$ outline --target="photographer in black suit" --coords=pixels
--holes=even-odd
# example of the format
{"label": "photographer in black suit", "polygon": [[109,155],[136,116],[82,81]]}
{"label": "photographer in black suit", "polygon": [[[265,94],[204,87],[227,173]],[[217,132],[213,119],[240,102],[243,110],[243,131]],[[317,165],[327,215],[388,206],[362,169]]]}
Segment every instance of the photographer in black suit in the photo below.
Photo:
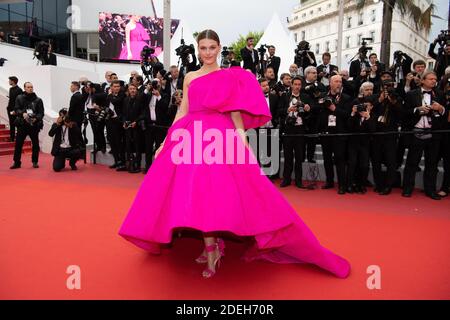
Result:
{"label": "photographer in black suit", "polygon": [[[280,146],[280,140],[278,128],[279,126],[279,110],[278,106],[279,102],[279,97],[274,90],[270,89],[269,80],[265,78],[260,78],[258,81],[265,96],[267,104],[271,114],[272,119],[260,127],[255,129],[256,133],[256,140],[257,144],[255,152],[256,154],[257,160],[261,167],[269,168],[273,165],[271,160],[275,157],[275,152],[279,153],[276,156],[280,160],[280,147],[276,150],[272,151],[272,143],[273,139],[278,139],[278,146]],[[271,179],[276,179],[279,175],[279,167],[277,172],[272,172],[267,176]],[[261,141],[264,141],[267,150],[262,150],[262,145]],[[266,159],[262,159],[261,155],[265,155]],[[269,68],[266,70],[272,70],[273,75],[273,68]]]}
{"label": "photographer in black suit", "polygon": [[394,76],[395,82],[396,82],[398,86],[404,86],[407,74],[410,73],[411,69],[411,64],[413,63],[413,59],[410,56],[403,52],[398,50],[394,52],[394,62],[390,69]]}
{"label": "photographer in black suit", "polygon": [[[386,134],[384,135],[374,135],[372,139],[371,150],[371,158],[375,187],[374,191],[381,195],[386,195],[390,194],[395,182],[396,174],[397,134]],[[402,110],[402,99],[398,92],[394,86],[395,84],[389,72],[384,71],[381,75],[382,81],[377,100],[374,106],[373,114],[376,122],[376,132],[397,132],[403,115]],[[386,167],[386,173],[384,178],[381,169],[383,162]]]}
{"label": "photographer in black suit", "polygon": [[267,68],[272,67],[274,71],[275,75],[275,81],[279,80],[278,79],[278,75],[281,62],[281,58],[277,56],[275,56],[275,50],[276,50],[275,46],[271,45],[269,45],[268,48],[268,54],[269,54],[267,58]]}
{"label": "photographer in black suit", "polygon": [[51,153],[54,157],[53,164],[53,171],[58,172],[65,168],[65,163],[66,159],[69,159],[69,164],[72,170],[77,170],[76,161],[82,157],[83,141],[80,128],[77,126],[76,122],[72,121],[68,115],[68,110],[64,108],[59,111],[59,117],[53,125],[48,133],[50,137],[54,137]]}
{"label": "photographer in black suit", "polygon": [[43,58],[42,65],[51,65],[56,66],[57,64],[57,57],[53,52],[52,46],[50,43],[48,47],[48,52]]}
{"label": "photographer in black suit", "polygon": [[71,120],[76,122],[78,127],[80,130],[84,119],[85,103],[84,99],[80,91],[80,83],[77,81],[72,81],[71,83],[70,90],[72,94],[70,101],[68,112],[68,116],[69,116]]}
{"label": "photographer in black suit", "polygon": [[[429,45],[428,55],[432,58],[436,60],[434,71],[436,72],[438,79],[444,76],[446,68],[450,65],[450,46],[448,38],[449,38],[449,31],[441,31],[437,38]],[[440,46],[439,50],[437,55],[435,52],[435,48],[438,43]]]}
{"label": "photographer in black suit", "polygon": [[102,109],[106,108],[106,95],[103,91],[100,85],[88,81],[85,86],[83,95],[85,103],[85,107],[89,118],[89,122],[91,126],[94,137],[95,147],[95,152],[101,151],[102,153],[106,153],[106,141],[104,132],[105,128],[105,123],[104,118],[99,118],[100,113]]}
{"label": "photographer in black suit", "polygon": [[376,102],[373,93],[374,84],[370,82],[366,82],[361,85],[359,97],[352,102],[352,110],[348,122],[348,128],[350,133],[356,133],[356,135],[349,136],[348,141],[348,170],[347,174],[348,188],[348,193],[358,193],[363,194],[367,192],[366,183],[369,171],[369,159],[371,139],[373,137],[366,135],[357,135],[360,133],[371,133],[375,132],[376,127],[372,111],[373,107]]}
{"label": "photographer in black suit", "polygon": [[119,171],[126,171],[125,162],[125,152],[124,148],[125,142],[125,135],[121,119],[122,119],[123,106],[125,95],[121,89],[121,85],[119,80],[113,80],[110,85],[110,94],[108,94],[106,104],[108,115],[106,118],[106,128],[108,140],[110,142],[111,152],[114,158],[114,163],[109,168]]}
{"label": "photographer in black suit", "polygon": [[144,132],[145,144],[145,160],[146,164],[143,173],[147,173],[152,163],[153,156],[156,151],[164,140],[167,134],[168,129],[159,127],[158,126],[168,127],[170,125],[169,110],[169,105],[171,102],[171,97],[166,93],[162,91],[161,84],[158,78],[147,85],[147,94],[146,103],[143,109],[141,128]]}
{"label": "photographer in black suit", "polygon": [[15,124],[18,128],[14,154],[14,163],[9,169],[16,169],[21,167],[21,157],[23,145],[26,137],[29,136],[32,142],[32,158],[33,168],[38,168],[39,149],[39,137],[38,139],[39,131],[43,128],[44,106],[42,101],[33,91],[33,85],[29,82],[24,82],[24,93],[18,96],[15,103],[14,115],[16,115]]}
{"label": "photographer in black suit", "polygon": [[295,51],[294,64],[298,65],[298,72],[301,76],[305,75],[305,71],[307,67],[312,66],[316,67],[317,65],[316,59],[314,54],[310,49],[310,45],[308,41],[302,40],[298,45]]}
{"label": "photographer in black suit", "polygon": [[[312,111],[313,100],[306,93],[301,93],[302,81],[301,77],[295,77],[292,81],[292,87],[291,91],[280,98],[280,110],[281,120],[284,122],[285,132],[287,136],[283,136],[284,164],[283,179],[279,187],[285,187],[291,185],[291,175],[294,168],[295,174],[295,183],[298,188],[305,188],[302,182],[302,164],[304,157],[304,153],[305,137],[301,136],[290,136],[288,135],[306,134],[307,120]],[[294,156],[295,158],[295,170],[294,167]]]}
{"label": "photographer in black suit", "polygon": [[330,63],[331,59],[331,57],[330,53],[326,52],[322,54],[322,64],[317,67],[317,69],[318,75],[317,80],[323,84],[323,85],[328,86],[330,77],[338,72],[338,67]]}
{"label": "photographer in black suit", "polygon": [[126,149],[128,164],[128,173],[137,173],[141,172],[141,166],[142,152],[140,144],[140,131],[138,127],[139,121],[143,119],[143,109],[144,109],[146,100],[144,95],[138,93],[137,87],[133,84],[129,84],[128,89],[128,95],[124,100],[122,118],[123,128],[125,129]]}
{"label": "photographer in black suit", "polygon": [[243,61],[243,68],[249,70],[256,75],[257,69],[257,67],[259,63],[259,59],[258,52],[254,47],[255,46],[253,37],[250,37],[246,39],[247,43],[246,47],[241,49],[240,53]]}
{"label": "photographer in black suit", "polygon": [[[320,133],[325,134],[346,133],[348,119],[350,115],[352,98],[342,92],[342,79],[340,75],[335,75],[330,78],[330,85],[329,92],[319,99],[318,103],[321,109],[318,118],[318,129]],[[322,189],[329,189],[334,187],[334,173],[333,162],[336,166],[339,189],[338,187],[338,194],[345,194],[346,190],[346,155],[347,137],[343,136],[325,136],[320,137],[322,148],[326,178],[326,182]]]}
{"label": "photographer in black suit", "polygon": [[275,85],[277,85],[277,82],[275,77],[275,73],[273,67],[267,67],[265,71],[264,78],[269,82],[269,86],[271,89],[274,88]]}
{"label": "photographer in black suit", "polygon": [[[318,74],[317,68],[313,66],[309,66],[304,70],[305,74],[304,81],[302,87],[302,93],[303,93],[309,96],[311,101],[316,105],[319,97],[327,92],[327,88],[323,84],[317,80]],[[317,139],[316,137],[306,137],[306,152],[304,153],[308,162],[312,163],[316,162],[314,158],[316,149]],[[311,113],[307,120],[307,132],[305,133],[312,134],[317,133],[317,122],[319,109],[314,108]]]}
{"label": "photographer in black suit", "polygon": [[407,158],[404,172],[403,189],[403,197],[410,197],[414,188],[415,182],[416,169],[421,159],[423,152],[425,159],[425,169],[423,175],[423,180],[425,194],[433,200],[440,200],[441,198],[436,192],[437,167],[439,158],[439,151],[442,134],[432,132],[444,128],[446,120],[446,114],[444,98],[436,89],[437,78],[435,72],[424,72],[422,79],[422,87],[416,90],[410,91],[406,94],[404,107],[409,129],[416,132],[412,138]]}
{"label": "photographer in black suit", "polygon": [[350,65],[349,75],[354,79],[356,79],[361,73],[364,69],[367,73],[371,71],[370,64],[367,58],[368,47],[363,46],[359,48],[358,55],[358,59],[352,61]]}
{"label": "photographer in black suit", "polygon": [[371,66],[374,65],[378,65],[378,72],[380,76],[381,72],[385,71],[386,67],[384,63],[381,63],[378,59],[378,58],[377,54],[372,52],[369,56],[369,63]]}
{"label": "photographer in black suit", "polygon": [[14,110],[15,106],[16,98],[23,93],[22,89],[17,85],[18,83],[18,78],[14,76],[10,76],[12,77],[9,77],[9,85],[11,86],[9,90],[9,94],[8,96],[9,98],[7,107],[7,111],[9,120],[10,132],[10,142],[14,142],[15,141],[16,131],[15,120],[16,116],[14,114]]}

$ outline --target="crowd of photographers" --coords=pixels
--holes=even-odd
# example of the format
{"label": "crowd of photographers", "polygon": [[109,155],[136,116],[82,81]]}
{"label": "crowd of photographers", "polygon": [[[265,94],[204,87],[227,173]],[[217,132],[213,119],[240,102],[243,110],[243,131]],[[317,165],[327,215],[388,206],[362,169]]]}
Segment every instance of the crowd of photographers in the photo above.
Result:
{"label": "crowd of photographers", "polygon": [[[323,189],[335,188],[334,175],[336,171],[338,193],[366,193],[368,185],[381,195],[389,195],[395,186],[401,187],[403,197],[411,197],[414,188],[416,173],[421,170],[419,164],[424,155],[423,185],[425,194],[431,199],[438,200],[448,195],[450,179],[450,104],[450,71],[449,67],[450,49],[447,33],[443,34],[430,45],[429,55],[436,60],[435,71],[426,70],[426,62],[421,60],[414,61],[405,53],[398,51],[394,52],[394,62],[392,66],[387,66],[379,62],[376,53],[367,54],[370,49],[364,43],[348,70],[340,70],[330,63],[332,57],[327,52],[322,55],[322,64],[317,66],[316,59],[307,42],[300,42],[295,53],[294,62],[287,73],[282,73],[278,81],[279,58],[274,55],[275,47],[267,46],[270,55],[264,58],[264,48],[254,49],[251,38],[241,53],[244,61],[244,67],[257,75],[272,115],[272,121],[261,129],[268,136],[280,136],[280,152],[283,148],[284,160],[281,187],[290,186],[293,175],[297,188],[309,188],[303,182],[302,162],[316,163],[315,154],[317,144],[321,145],[326,178]],[[442,160],[444,172],[442,184],[437,186],[438,163]],[[368,181],[370,167],[373,174],[373,183]],[[440,46],[438,55],[433,51],[439,42]],[[274,151],[267,143],[268,154]],[[404,165],[404,170],[402,178],[399,169]],[[278,172],[269,177],[274,178],[280,176]],[[405,150],[409,151],[404,162]],[[258,159],[264,156],[258,151]]]}
{"label": "crowd of photographers", "polygon": [[[371,184],[368,180],[369,171],[372,167],[374,190],[381,195],[388,195],[396,185],[401,186],[405,197],[411,197],[422,154],[424,158],[423,184],[425,195],[437,201],[448,194],[450,178],[450,133],[449,97],[450,91],[449,44],[442,46],[438,54],[433,53],[438,40],[430,45],[430,55],[437,60],[435,71],[426,70],[426,63],[420,60],[414,61],[404,52],[395,51],[393,66],[386,66],[379,62],[376,53],[367,54],[369,49],[363,44],[348,71],[331,64],[331,56],[327,52],[322,55],[322,64],[317,66],[316,59],[307,42],[300,42],[288,72],[280,71],[280,60],[273,45],[254,49],[254,38],[248,38],[246,47],[241,50],[243,66],[258,78],[273,119],[261,128],[269,137],[280,139],[280,150],[269,150],[269,159],[283,150],[284,160],[281,187],[291,186],[293,172],[297,188],[304,188],[302,162],[316,163],[316,145],[321,144],[326,177],[323,189],[334,188],[334,175],[336,167],[338,193],[365,193]],[[184,74],[198,68],[193,46],[183,44],[176,50],[182,61],[181,69],[173,65],[167,72],[147,47],[141,54],[142,75],[133,71],[128,82],[120,81],[114,72],[106,72],[104,84],[97,84],[84,79],[72,82],[70,89],[72,93],[69,108],[60,110],[59,117],[48,134],[55,137],[52,152],[54,158],[53,169],[60,172],[68,158],[71,169],[76,170],[76,161],[85,154],[86,126],[90,124],[94,137],[94,152],[106,153],[108,141],[114,161],[111,169],[135,173],[148,171],[155,152],[164,139],[181,102]],[[12,169],[21,167],[21,150],[26,136],[30,136],[33,144],[32,163],[37,168],[39,148],[37,137],[42,126],[43,108],[42,100],[33,93],[33,85],[27,81],[24,92],[17,86],[18,78],[10,77],[11,90],[8,108],[11,126],[11,141],[17,140]],[[239,66],[234,53],[225,46],[222,55],[222,67]],[[437,188],[438,163],[443,159],[444,177],[441,187]],[[399,169],[404,164],[403,180],[399,178]],[[141,170],[142,154],[145,154],[145,168]],[[274,172],[269,178],[279,178],[279,172]],[[405,149],[408,153],[404,162]]]}
{"label": "crowd of photographers", "polygon": [[[145,167],[142,172],[146,173],[151,165],[154,153],[165,138],[167,131],[175,116],[182,99],[182,84],[177,66],[172,66],[168,72],[160,70],[154,79],[144,85],[144,78],[136,72],[133,72],[128,83],[119,80],[116,74],[108,71],[105,75],[106,81],[102,84],[93,83],[85,79],[71,82],[70,89],[72,94],[68,108],[60,109],[58,118],[49,131],[49,135],[55,137],[51,153],[54,157],[53,168],[57,172],[63,169],[67,158],[72,170],[77,170],[76,161],[85,155],[86,135],[86,126],[90,126],[93,131],[95,152],[107,153],[107,141],[110,146],[110,152],[114,158],[114,164],[109,168],[132,173],[141,173],[142,154],[145,153]],[[32,159],[33,167],[37,168],[39,152],[38,134],[43,127],[44,108],[42,101],[33,91],[33,85],[28,82],[24,84],[24,93],[17,84],[19,80],[15,77],[10,77],[10,90],[8,110],[10,117],[11,134],[10,141],[16,141],[14,159],[11,169],[20,168],[23,143],[26,137],[30,136],[33,146]]]}

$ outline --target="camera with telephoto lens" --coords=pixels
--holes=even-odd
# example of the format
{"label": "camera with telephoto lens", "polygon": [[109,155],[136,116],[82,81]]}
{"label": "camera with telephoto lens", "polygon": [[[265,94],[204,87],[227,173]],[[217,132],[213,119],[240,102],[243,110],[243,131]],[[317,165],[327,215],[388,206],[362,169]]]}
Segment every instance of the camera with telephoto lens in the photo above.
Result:
{"label": "camera with telephoto lens", "polygon": [[35,121],[32,120],[35,119],[36,119],[36,115],[32,109],[27,109],[26,112],[28,117],[24,120],[31,126],[33,126],[35,122]]}
{"label": "camera with telephoto lens", "polygon": [[187,45],[185,43],[184,39],[181,39],[181,45],[177,48],[175,50],[177,56],[181,57],[182,60],[187,60],[187,57],[191,54],[195,54],[195,48],[193,44]]}
{"label": "camera with telephoto lens", "polygon": [[286,126],[293,126],[296,124],[297,120],[298,116],[299,117],[305,112],[304,107],[304,103],[300,100],[294,97],[291,101],[291,108],[292,106],[296,107],[297,111],[296,109],[297,114],[293,111],[289,112],[289,113],[286,119]]}
{"label": "camera with telephoto lens", "polygon": [[328,94],[324,93],[319,97],[318,102],[318,104],[322,107],[326,109],[330,107],[332,104],[336,104],[335,98],[328,96]]}
{"label": "camera with telephoto lens", "polygon": [[97,119],[98,122],[104,121],[108,121],[114,114],[114,112],[108,107],[101,107],[101,109],[100,111],[96,111]]}
{"label": "camera with telephoto lens", "polygon": [[356,107],[358,114],[359,112],[363,112],[367,111],[367,107],[366,103],[359,103],[361,104],[357,104]]}
{"label": "camera with telephoto lens", "polygon": [[131,123],[132,125],[132,121],[125,121],[124,124],[124,129],[126,130],[132,128]]}
{"label": "camera with telephoto lens", "polygon": [[391,80],[386,80],[382,81],[383,90],[392,98],[397,98],[398,96],[398,94],[395,88],[395,82]]}
{"label": "camera with telephoto lens", "polygon": [[320,95],[321,91],[320,92],[318,84],[319,83],[315,82],[314,83],[306,85],[304,89],[304,90],[307,94],[312,95],[315,97],[318,97]]}

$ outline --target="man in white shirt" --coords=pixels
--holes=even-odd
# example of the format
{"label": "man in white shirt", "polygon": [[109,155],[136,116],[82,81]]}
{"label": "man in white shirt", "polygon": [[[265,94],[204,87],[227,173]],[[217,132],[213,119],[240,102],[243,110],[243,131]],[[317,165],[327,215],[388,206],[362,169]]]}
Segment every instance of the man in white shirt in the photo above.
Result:
{"label": "man in white shirt", "polygon": [[170,124],[169,111],[170,97],[167,93],[162,91],[160,79],[156,79],[147,85],[146,92],[147,95],[146,104],[143,117],[145,125],[145,130],[144,134],[145,142],[145,155],[146,165],[143,173],[146,173],[151,166],[154,153],[160,146],[167,134],[167,128]]}
{"label": "man in white shirt", "polygon": [[437,75],[433,72],[429,71],[424,73],[421,82],[421,88],[414,90],[408,92],[405,97],[405,116],[410,120],[408,125],[411,130],[416,132],[411,139],[404,172],[403,191],[402,195],[405,197],[411,197],[415,182],[416,169],[424,153],[425,167],[423,174],[423,183],[426,196],[434,200],[440,200],[441,198],[436,192],[437,166],[439,159],[439,154],[441,134],[432,132],[442,128],[445,123],[446,117],[446,111],[444,107],[444,99],[435,89],[437,81]]}
{"label": "man in white shirt", "polygon": [[49,136],[54,137],[51,153],[54,157],[53,164],[53,170],[56,172],[60,172],[65,166],[66,159],[69,159],[69,163],[72,170],[77,170],[76,164],[77,160],[81,158],[82,152],[82,137],[80,128],[77,126],[76,122],[70,120],[67,109],[64,108],[59,111],[59,116],[56,122],[52,126],[49,132]]}

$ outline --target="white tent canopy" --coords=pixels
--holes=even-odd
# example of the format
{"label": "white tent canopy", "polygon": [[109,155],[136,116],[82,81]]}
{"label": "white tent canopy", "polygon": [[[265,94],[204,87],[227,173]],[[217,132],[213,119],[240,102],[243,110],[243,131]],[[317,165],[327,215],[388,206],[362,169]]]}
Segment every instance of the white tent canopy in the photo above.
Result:
{"label": "white tent canopy", "polygon": [[289,66],[293,63],[294,59],[295,50],[296,46],[294,41],[287,33],[281,22],[279,17],[277,13],[274,13],[270,22],[266,28],[262,37],[256,46],[256,48],[259,48],[261,44],[274,45],[276,49],[275,55],[281,57],[281,62],[278,76],[285,72],[289,72]]}

